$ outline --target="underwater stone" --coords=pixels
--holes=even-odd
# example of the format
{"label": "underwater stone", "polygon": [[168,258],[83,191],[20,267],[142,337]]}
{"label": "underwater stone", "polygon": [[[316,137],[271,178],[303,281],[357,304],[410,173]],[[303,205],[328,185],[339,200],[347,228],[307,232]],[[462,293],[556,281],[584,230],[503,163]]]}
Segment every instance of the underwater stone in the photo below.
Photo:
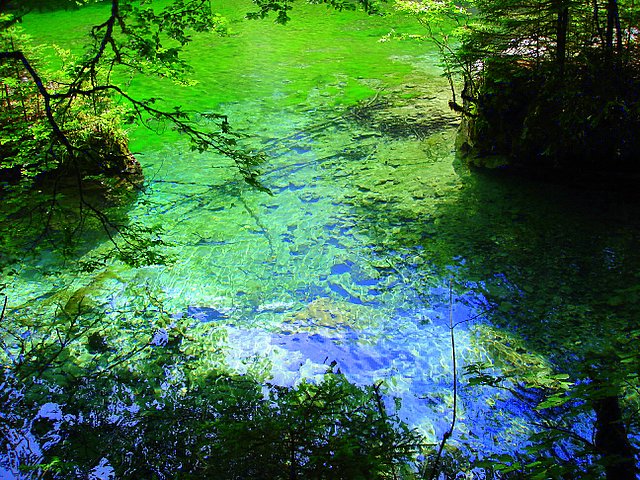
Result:
{"label": "underwater stone", "polygon": [[376,131],[374,132],[364,132],[357,135],[353,137],[353,140],[357,140],[356,141],[374,137],[381,137],[384,135]]}
{"label": "underwater stone", "polygon": [[281,313],[286,311],[292,308],[295,304],[291,302],[274,302],[260,305],[256,308],[256,312],[264,312],[269,311],[277,313]]}
{"label": "underwater stone", "polygon": [[328,364],[335,362],[338,368],[345,373],[357,373],[369,370],[377,370],[383,368],[386,359],[377,357],[373,351],[369,352],[357,344],[354,337],[353,342],[337,344],[332,339],[316,333],[298,332],[300,333],[273,335],[273,343],[287,350],[300,352],[305,357],[317,364]]}
{"label": "underwater stone", "polygon": [[357,278],[353,280],[356,285],[363,286],[375,286],[379,283],[379,279],[369,278]]}
{"label": "underwater stone", "polygon": [[356,297],[349,292],[341,285],[335,283],[329,282],[328,285],[331,290],[344,298],[351,303],[358,304],[363,304],[362,300]]}
{"label": "underwater stone", "polygon": [[320,199],[321,197],[311,192],[305,192],[299,196],[299,198],[302,202],[307,203],[317,203]]}
{"label": "underwater stone", "polygon": [[346,273],[350,271],[353,263],[348,261],[344,263],[342,263],[336,264],[331,267],[331,274],[334,275],[338,275]]}
{"label": "underwater stone", "polygon": [[346,247],[339,242],[338,239],[334,238],[331,238],[327,240],[326,244],[334,247],[340,249],[346,249]]}
{"label": "underwater stone", "polygon": [[390,158],[385,160],[384,164],[393,168],[397,168],[401,166],[402,166],[403,162],[402,159],[396,158]]}
{"label": "underwater stone", "polygon": [[201,307],[189,306],[187,310],[187,315],[203,323],[209,323],[207,322],[217,321],[229,318],[226,314],[214,308],[210,307]]}
{"label": "underwater stone", "polygon": [[381,186],[389,183],[392,185],[396,185],[399,183],[396,179],[390,178],[381,178],[383,179],[376,180],[375,183],[376,186]]}
{"label": "underwater stone", "polygon": [[347,304],[337,302],[325,297],[319,297],[310,303],[302,310],[286,321],[290,323],[297,323],[334,328],[340,325],[352,325],[355,320],[355,315],[350,310]]}
{"label": "underwater stone", "polygon": [[291,150],[298,154],[304,154],[310,152],[311,150],[310,148],[299,146],[294,146],[290,148],[292,149]]}

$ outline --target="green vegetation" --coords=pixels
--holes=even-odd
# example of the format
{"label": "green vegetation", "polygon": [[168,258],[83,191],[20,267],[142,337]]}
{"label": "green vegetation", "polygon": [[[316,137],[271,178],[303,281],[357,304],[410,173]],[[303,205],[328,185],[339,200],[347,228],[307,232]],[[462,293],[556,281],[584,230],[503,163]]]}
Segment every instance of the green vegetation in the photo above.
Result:
{"label": "green vegetation", "polygon": [[[276,15],[275,20],[277,23],[284,24],[290,20],[289,11],[293,9],[293,4],[296,0],[255,0],[254,3],[259,7],[259,11],[248,13],[248,18],[254,19],[267,17],[273,11]],[[366,13],[379,13],[381,0],[312,0],[307,3],[318,4],[325,4],[339,11],[346,10],[355,10],[359,4]]]}
{"label": "green vegetation", "polygon": [[[122,310],[107,312],[107,305],[78,305],[61,310],[55,317],[3,316],[2,369],[0,403],[3,413],[0,435],[13,454],[7,469],[24,472],[24,478],[64,478],[96,476],[100,478],[186,478],[352,479],[401,478],[410,472],[408,464],[420,446],[420,439],[386,411],[379,386],[355,387],[337,372],[327,373],[320,384],[303,382],[295,388],[265,384],[252,375],[233,375],[217,364],[225,344],[223,329],[208,331],[208,336],[215,336],[220,351],[203,356],[206,347],[198,337],[202,330],[193,319],[175,320],[164,313],[158,299],[148,293]],[[42,448],[26,449],[14,443],[24,437]]]}
{"label": "green vegetation", "polygon": [[[418,17],[427,35],[408,35],[402,20],[384,40],[400,36],[432,39],[440,50],[447,84],[415,85],[425,69],[408,76],[402,55],[392,57],[403,83],[389,88],[376,78],[339,76],[293,61],[287,68],[313,71],[313,81],[292,79],[279,90],[277,75],[260,85],[270,62],[287,62],[289,53],[273,39],[251,38],[268,60],[238,55],[215,61],[214,75],[193,75],[187,63],[208,64],[213,34],[233,36],[234,21],[212,14],[210,2],[181,0],[149,2],[107,1],[83,51],[56,48],[56,58],[23,33],[16,20],[43,3],[0,2],[0,180],[1,208],[0,423],[3,451],[0,468],[30,478],[309,478],[374,479],[459,478],[635,478],[638,422],[638,258],[633,206],[595,228],[560,200],[561,196],[485,175],[451,170],[452,116],[433,107],[447,86],[453,95],[449,107],[462,114],[461,143],[478,164],[505,163],[537,172],[634,171],[639,122],[637,13],[630,3],[535,3],[524,6],[500,0],[464,6],[439,2],[397,1],[396,8]],[[155,156],[181,165],[177,176],[144,181],[141,168],[129,149],[127,128],[175,129]],[[416,384],[425,390],[402,397],[434,408],[441,426],[413,430],[389,406]],[[319,371],[305,355],[299,366],[310,374],[289,384],[275,374],[274,363],[300,354],[286,342],[315,346],[325,358]],[[196,86],[193,112],[155,96],[137,97],[151,77],[178,86]],[[247,4],[250,18],[268,17],[295,29],[294,1],[257,1]],[[389,380],[358,387],[332,358],[348,351],[358,370],[370,368]],[[226,116],[211,111],[255,108],[239,131],[258,132],[252,141],[233,131]],[[310,1],[337,9],[384,13],[378,1]],[[475,394],[494,423],[519,414],[522,426],[506,420],[499,435],[488,420],[472,426]],[[180,251],[160,238],[162,222],[191,259],[172,265],[167,257]],[[269,336],[245,359],[233,345],[263,334]],[[22,305],[7,296],[14,279],[31,283]],[[444,327],[437,322],[443,310],[453,311],[454,292],[464,314]],[[438,305],[438,291],[450,276],[456,277],[446,306]],[[461,340],[454,352],[466,373],[456,378],[449,348],[456,336]],[[265,153],[282,156],[291,154],[259,176]],[[194,153],[214,152],[217,171],[201,173],[206,162]],[[307,63],[328,57],[299,41]],[[524,446],[504,444],[504,431],[528,439]],[[440,356],[435,340],[443,330],[452,341]],[[30,266],[25,250],[45,258],[47,267]],[[255,124],[267,101],[282,107]],[[256,190],[247,195],[233,180],[242,178]],[[279,360],[261,350],[281,344]],[[384,76],[391,63],[366,70]],[[232,63],[235,76],[219,70],[224,62]],[[369,353],[378,348],[393,352],[394,358]],[[593,199],[586,194],[579,204],[586,211]],[[342,62],[340,44],[330,58]],[[480,317],[490,322],[463,329]],[[396,342],[394,335],[421,342]],[[272,220],[279,209],[285,221]]]}
{"label": "green vegetation", "polygon": [[[438,43],[443,54],[446,74],[460,74],[465,84],[459,99],[454,95],[451,107],[462,113],[464,119],[458,144],[462,150],[471,153],[471,162],[488,165],[496,162],[489,156],[503,156],[503,163],[546,176],[580,177],[585,173],[599,172],[619,177],[627,172],[638,172],[638,138],[636,134],[640,125],[640,52],[638,8],[633,1],[570,1],[538,2],[479,1],[456,5],[452,2],[424,2],[398,1],[400,7],[415,14],[428,29],[430,38]],[[457,27],[445,33],[436,30],[440,21]]]}
{"label": "green vegetation", "polygon": [[[207,1],[173,2],[160,9],[113,0],[107,20],[91,28],[90,41],[82,55],[75,57],[68,51],[58,50],[61,71],[53,72],[38,67],[43,62],[38,51],[17,25],[30,6],[7,4],[0,13],[3,111],[2,116],[3,152],[0,167],[0,178],[7,203],[16,207],[6,210],[3,224],[14,223],[12,230],[19,232],[17,241],[8,231],[3,235],[7,240],[4,247],[23,241],[22,249],[38,238],[47,237],[52,242],[69,246],[97,226],[107,232],[114,245],[115,255],[133,264],[162,262],[162,253],[154,249],[158,242],[144,228],[122,221],[105,210],[112,205],[100,198],[109,195],[117,203],[122,183],[140,184],[142,170],[128,147],[124,124],[135,121],[169,126],[190,139],[190,148],[201,152],[212,149],[232,159],[245,180],[256,188],[265,190],[257,180],[257,167],[262,158],[237,146],[238,136],[231,131],[225,115],[212,113],[185,112],[179,107],[167,110],[160,107],[158,98],[137,99],[129,95],[115,80],[117,76],[137,74],[164,77],[178,83],[188,82],[189,67],[180,56],[181,49],[190,42],[189,32],[214,31],[221,27],[220,19],[212,13]],[[27,228],[15,228],[23,220],[32,221],[34,213],[39,216],[40,230],[32,229],[32,236],[25,233]],[[23,194],[40,187],[46,195],[32,195],[29,207],[25,210]],[[76,199],[75,205],[60,200],[68,194]],[[204,128],[197,123],[208,122]]]}

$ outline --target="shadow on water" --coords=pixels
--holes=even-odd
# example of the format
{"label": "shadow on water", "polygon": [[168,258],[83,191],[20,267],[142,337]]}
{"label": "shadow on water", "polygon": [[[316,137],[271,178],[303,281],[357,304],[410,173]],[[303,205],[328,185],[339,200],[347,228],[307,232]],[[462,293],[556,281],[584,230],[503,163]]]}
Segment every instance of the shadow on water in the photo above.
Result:
{"label": "shadow on water", "polygon": [[[582,427],[572,427],[588,438],[593,434],[591,411],[601,398],[615,392],[629,411],[634,409],[634,393],[623,392],[634,365],[621,365],[621,359],[634,353],[640,317],[640,253],[637,248],[640,238],[639,203],[617,191],[596,191],[536,182],[492,171],[470,171],[456,159],[456,172],[461,183],[459,188],[450,188],[444,196],[436,190],[424,192],[426,201],[413,194],[413,201],[396,201],[384,196],[372,202],[363,196],[355,202],[359,218],[358,227],[387,251],[397,270],[421,284],[427,297],[433,290],[428,281],[432,276],[453,278],[457,291],[468,293],[456,299],[483,313],[477,341],[496,366],[504,366],[517,357],[531,355],[511,374],[525,376],[529,359],[537,356],[541,368],[544,363],[553,371],[568,374],[571,381],[604,387],[585,387],[575,396],[586,401],[587,408]],[[502,410],[516,409],[510,415],[532,416],[530,408],[541,400],[533,395],[529,403],[515,402],[500,405]],[[474,427],[486,431],[497,410],[487,409],[486,418]],[[630,426],[632,436],[636,427]]]}
{"label": "shadow on water", "polygon": [[495,325],[516,330],[535,348],[562,362],[567,355],[582,355],[590,349],[596,351],[606,348],[613,337],[622,333],[619,328],[633,328],[637,321],[638,271],[640,267],[638,205],[614,192],[607,193],[575,190],[552,184],[541,184],[490,172],[467,172],[459,165],[463,185],[457,192],[423,209],[419,201],[409,207],[386,204],[383,208],[361,201],[358,207],[362,220],[359,225],[388,249],[398,251],[413,250],[439,272],[450,271],[457,283],[467,288],[473,287],[491,309],[490,319]]}
{"label": "shadow on water", "polygon": [[76,258],[94,249],[99,245],[126,233],[133,234],[133,229],[128,213],[132,205],[136,203],[143,189],[141,182],[137,179],[101,177],[84,181],[80,190],[75,179],[62,176],[58,178],[45,179],[37,183],[31,190],[14,195],[12,191],[4,192],[4,201],[0,214],[4,219],[1,231],[5,247],[0,255],[4,267],[9,266],[17,261],[24,262],[32,257],[37,258],[39,254],[61,262],[67,257]]}

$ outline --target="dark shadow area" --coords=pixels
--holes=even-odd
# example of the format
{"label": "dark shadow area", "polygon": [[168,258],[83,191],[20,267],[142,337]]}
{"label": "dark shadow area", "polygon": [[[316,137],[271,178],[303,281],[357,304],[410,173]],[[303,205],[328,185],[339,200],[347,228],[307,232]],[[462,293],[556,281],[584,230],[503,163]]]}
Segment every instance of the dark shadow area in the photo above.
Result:
{"label": "dark shadow area", "polygon": [[[430,270],[429,275],[444,278],[452,277],[458,292],[475,291],[476,307],[483,304],[486,311],[483,317],[497,336],[490,337],[491,343],[481,345],[488,353],[504,360],[506,354],[517,356],[535,355],[547,359],[555,373],[573,382],[569,390],[557,396],[556,410],[550,410],[542,401],[551,390],[538,386],[532,389],[519,379],[532,375],[525,363],[515,378],[508,379],[519,402],[530,405],[535,416],[542,412],[574,419],[597,433],[596,440],[585,439],[577,443],[584,454],[604,457],[602,465],[629,465],[635,451],[627,439],[627,433],[638,431],[634,380],[638,365],[637,340],[640,329],[640,238],[639,203],[620,192],[571,188],[509,176],[499,172],[473,171],[458,164],[457,171],[464,184],[457,192],[434,200],[430,206],[418,201],[410,207],[405,204],[361,202],[357,204],[360,228],[389,252],[398,271],[411,272]],[[494,370],[484,377],[481,369],[474,372],[479,384],[504,386],[505,378]],[[542,436],[535,441],[548,444],[565,441],[572,426],[570,421],[567,430],[558,437]],[[616,409],[603,413],[603,405],[614,405]],[[590,460],[582,468],[610,468],[590,466]],[[597,418],[590,428],[592,414]]]}
{"label": "dark shadow area", "polygon": [[[557,356],[573,350],[574,342],[592,335],[595,349],[611,334],[613,316],[621,329],[634,326],[638,311],[634,291],[640,292],[639,278],[640,254],[636,247],[640,239],[639,204],[613,191],[607,192],[570,189],[551,184],[531,182],[493,172],[480,171],[471,173],[461,172],[465,186],[455,195],[438,199],[434,210],[424,211],[418,201],[415,209],[407,210],[387,202],[381,207],[369,201],[358,205],[359,227],[391,251],[414,249],[444,277],[453,266],[456,281],[463,285],[473,283],[495,309],[491,319],[495,324],[517,330],[537,348]],[[402,226],[400,233],[394,227]]]}

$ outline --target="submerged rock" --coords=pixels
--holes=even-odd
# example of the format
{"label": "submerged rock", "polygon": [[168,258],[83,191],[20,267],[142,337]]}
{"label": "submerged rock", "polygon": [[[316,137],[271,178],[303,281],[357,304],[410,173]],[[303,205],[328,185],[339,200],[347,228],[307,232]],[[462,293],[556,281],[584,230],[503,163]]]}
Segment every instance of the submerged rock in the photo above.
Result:
{"label": "submerged rock", "polygon": [[355,138],[360,140],[372,136],[374,131],[380,136],[388,136],[394,138],[412,138],[423,139],[436,132],[458,125],[459,121],[458,115],[451,111],[446,104],[447,92],[438,92],[435,96],[428,85],[407,84],[403,88],[381,98],[377,96],[373,99],[359,104],[349,109],[350,117],[367,130]]}
{"label": "submerged rock", "polygon": [[319,297],[308,304],[301,310],[296,313],[285,318],[282,328],[282,332],[325,332],[330,329],[334,337],[339,330],[341,335],[354,331],[362,331],[377,323],[378,315],[374,308],[363,304],[356,304],[345,301],[336,300],[326,297]]}
{"label": "submerged rock", "polygon": [[211,307],[205,307],[189,306],[187,310],[187,315],[203,323],[206,323],[216,321],[225,320],[229,318],[229,315],[215,308]]}
{"label": "submerged rock", "polygon": [[333,364],[342,372],[348,374],[352,373],[356,375],[361,373],[379,370],[384,368],[389,359],[383,357],[372,348],[358,344],[357,337],[353,332],[345,338],[337,342],[332,338],[316,333],[299,332],[291,334],[278,334],[273,336],[272,343],[291,352],[299,352],[303,358],[310,360],[313,364],[326,365]]}
{"label": "submerged rock", "polygon": [[256,308],[256,312],[260,313],[265,312],[271,312],[280,313],[285,312],[293,308],[295,304],[291,302],[270,302],[272,303],[261,304]]}
{"label": "submerged rock", "polygon": [[311,302],[302,310],[286,320],[286,322],[292,323],[311,324],[334,328],[339,325],[346,324],[353,324],[354,316],[345,305],[342,304],[325,297],[320,297]]}

